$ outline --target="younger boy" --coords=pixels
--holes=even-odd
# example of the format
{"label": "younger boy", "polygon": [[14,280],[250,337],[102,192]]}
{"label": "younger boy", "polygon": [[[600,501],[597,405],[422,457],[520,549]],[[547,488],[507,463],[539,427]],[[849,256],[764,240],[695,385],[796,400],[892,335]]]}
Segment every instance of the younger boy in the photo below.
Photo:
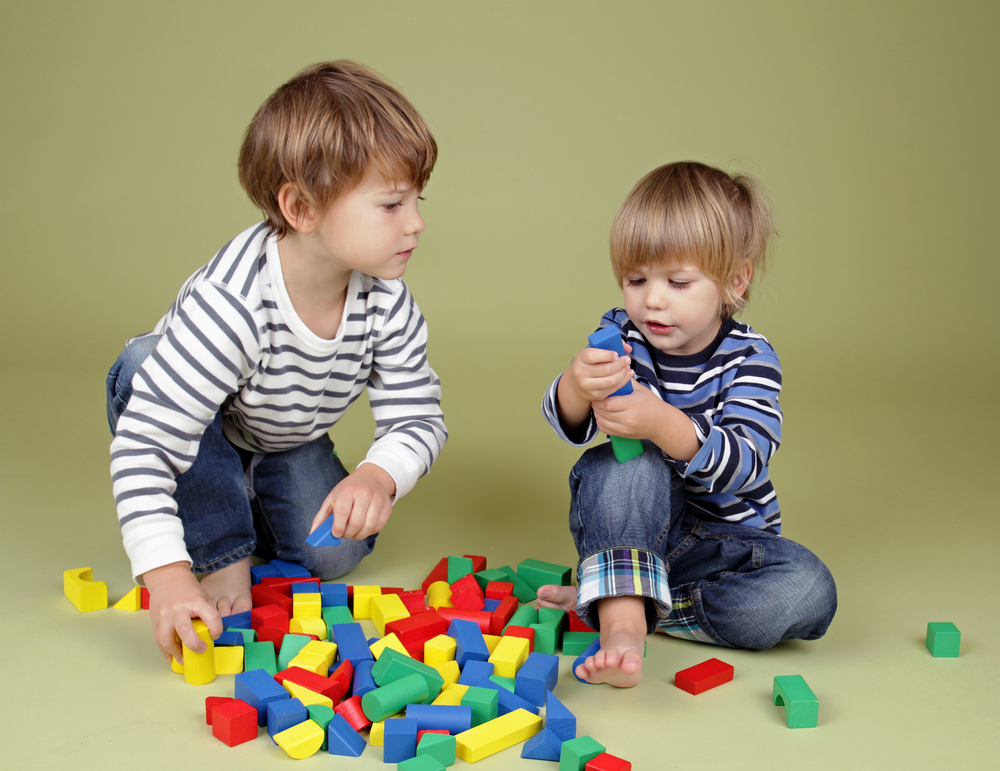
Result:
{"label": "younger boy", "polygon": [[[130,340],[108,376],[108,416],[113,433],[111,471],[122,536],[136,578],[148,586],[153,634],[164,656],[182,658],[178,637],[195,652],[206,649],[192,629],[191,618],[202,618],[215,638],[222,630],[220,617],[250,609],[250,554],[301,562],[312,574],[331,579],[350,570],[372,550],[397,501],[434,463],[446,439],[438,378],[427,362],[427,324],[401,279],[424,226],[416,205],[436,161],[437,145],[420,115],[402,95],[369,70],[346,60],[308,67],[266,99],[247,130],[238,163],[241,185],[267,218],[234,238],[185,282],[174,304],[150,333]],[[336,456],[327,432],[366,389],[377,426],[365,460],[349,475]],[[321,523],[344,541],[337,547],[314,548],[303,541]]]}
{"label": "younger boy", "polygon": [[[626,356],[585,347],[545,394],[542,412],[561,438],[574,445],[587,445],[600,429],[609,435],[643,440],[644,454],[620,464],[607,443],[587,451],[571,472],[570,526],[579,553],[578,588],[549,586],[539,589],[539,605],[573,609],[600,633],[600,650],[577,668],[577,677],[627,688],[640,682],[645,635],[656,630],[679,637],[731,647],[766,648],[788,638],[815,639],[823,635],[836,610],[836,585],[823,563],[805,548],[780,536],[780,509],[768,475],[768,462],[780,443],[781,415],[778,399],[782,376],[777,356],[766,339],[732,317],[746,306],[755,272],[762,269],[773,227],[771,214],[755,181],[695,162],[661,166],[638,182],[618,212],[611,234],[611,263],[626,305],[605,313],[600,326],[614,325],[623,334]],[[632,378],[636,382],[632,395],[610,396]]]}

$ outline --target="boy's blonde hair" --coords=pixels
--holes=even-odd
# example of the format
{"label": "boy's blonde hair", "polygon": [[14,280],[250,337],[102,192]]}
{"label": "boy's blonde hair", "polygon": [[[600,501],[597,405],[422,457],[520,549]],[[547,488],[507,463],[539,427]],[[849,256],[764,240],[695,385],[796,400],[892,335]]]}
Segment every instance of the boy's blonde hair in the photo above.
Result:
{"label": "boy's blonde hair", "polygon": [[726,318],[743,311],[750,297],[749,283],[741,296],[735,292],[733,279],[748,266],[752,269],[751,278],[765,267],[767,250],[774,231],[773,219],[766,194],[758,181],[747,175],[731,175],[720,169],[696,162],[678,162],[659,167],[642,178],[630,192],[617,214],[611,231],[610,248],[613,271],[620,288],[626,275],[640,267],[660,262],[693,264],[719,285],[723,298],[720,316]]}
{"label": "boy's blonde hair", "polygon": [[279,88],[261,106],[246,131],[238,160],[239,181],[251,200],[261,209],[273,230],[280,238],[292,229],[278,206],[278,192],[286,182],[297,187],[296,207],[309,206],[324,212],[337,196],[356,187],[371,166],[391,185],[412,184],[419,190],[425,186],[436,162],[437,148],[435,140],[415,107],[399,92],[366,67],[345,59],[309,66]]}

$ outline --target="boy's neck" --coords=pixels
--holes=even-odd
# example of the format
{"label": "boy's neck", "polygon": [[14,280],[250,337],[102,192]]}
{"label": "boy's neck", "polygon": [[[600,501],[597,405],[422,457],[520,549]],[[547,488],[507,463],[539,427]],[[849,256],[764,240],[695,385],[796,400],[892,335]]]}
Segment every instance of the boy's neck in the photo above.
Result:
{"label": "boy's neck", "polygon": [[306,235],[293,231],[277,241],[283,279],[287,292],[296,313],[309,329],[323,339],[334,339],[338,332],[345,304],[347,289],[353,271],[335,264],[312,248],[311,239]]}

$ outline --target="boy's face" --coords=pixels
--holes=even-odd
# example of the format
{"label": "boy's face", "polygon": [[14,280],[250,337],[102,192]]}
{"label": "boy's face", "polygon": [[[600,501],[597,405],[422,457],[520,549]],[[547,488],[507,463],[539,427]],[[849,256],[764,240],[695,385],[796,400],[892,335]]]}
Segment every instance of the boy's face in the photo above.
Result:
{"label": "boy's face", "polygon": [[371,168],[354,189],[339,196],[317,220],[315,232],[325,257],[334,260],[338,267],[347,270],[357,270],[384,280],[400,278],[405,273],[408,261],[417,245],[419,234],[424,230],[425,224],[418,211],[418,191],[407,183],[398,188],[387,182]]}
{"label": "boy's face", "polygon": [[703,274],[697,267],[686,263],[646,265],[624,275],[623,286],[625,308],[631,320],[653,346],[664,353],[686,355],[701,352],[713,341],[721,326],[720,311],[722,303],[722,295],[716,282]]}

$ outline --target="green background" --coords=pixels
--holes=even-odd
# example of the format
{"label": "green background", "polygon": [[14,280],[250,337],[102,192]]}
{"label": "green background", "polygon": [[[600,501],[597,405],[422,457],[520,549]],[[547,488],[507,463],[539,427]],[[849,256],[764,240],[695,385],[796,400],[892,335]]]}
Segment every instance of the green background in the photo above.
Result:
{"label": "green background", "polygon": [[[0,632],[9,683],[26,701],[0,733],[5,755],[27,767],[101,768],[140,755],[149,769],[232,759],[197,723],[202,695],[162,673],[145,622],[117,611],[80,617],[59,594],[61,570],[91,564],[117,600],[130,584],[110,497],[103,378],[127,336],[151,329],[186,277],[258,217],[237,184],[235,162],[243,131],[262,99],[302,67],[323,59],[356,58],[389,78],[416,104],[439,141],[440,157],[421,208],[428,225],[406,277],[431,327],[430,361],[442,379],[450,440],[435,471],[400,503],[374,554],[349,582],[417,585],[440,555],[480,552],[498,566],[530,557],[572,565],[575,555],[566,527],[566,476],[579,451],[559,442],[539,415],[540,396],[619,296],[607,260],[607,234],[617,208],[638,177],[665,161],[695,159],[757,174],[772,192],[781,238],[744,319],[771,339],[784,364],[785,441],[772,467],[789,535],[818,552],[838,578],[842,610],[826,638],[754,654],[651,638],[646,682],[626,693],[562,683],[560,693],[579,717],[581,728],[642,769],[709,762],[752,769],[796,762],[815,768],[936,767],[959,760],[974,768],[998,756],[998,534],[996,495],[997,254],[998,166],[998,5],[990,2],[730,2],[595,3],[17,3],[5,8],[0,27],[0,169],[2,204],[0,513],[7,533],[0,550],[8,575]],[[821,729],[789,733],[768,700],[770,677],[802,673],[821,699]],[[735,683],[695,699],[672,688],[672,673],[714,655],[737,665]],[[921,646],[926,622],[948,620],[964,631],[962,659],[934,661]],[[373,424],[360,404],[332,433],[349,466],[364,456]],[[282,760],[260,741],[236,751],[246,767],[268,767]],[[481,766],[505,769],[519,764],[512,749]],[[355,766],[382,765],[373,748]],[[45,711],[51,697],[73,710]]]}

